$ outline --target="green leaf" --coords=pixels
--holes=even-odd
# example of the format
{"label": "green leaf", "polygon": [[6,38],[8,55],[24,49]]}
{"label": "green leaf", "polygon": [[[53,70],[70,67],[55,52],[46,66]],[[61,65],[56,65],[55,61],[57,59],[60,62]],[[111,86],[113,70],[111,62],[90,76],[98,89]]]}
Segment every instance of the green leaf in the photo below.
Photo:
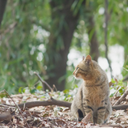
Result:
{"label": "green leaf", "polygon": [[42,88],[42,85],[39,85],[35,88],[38,90],[42,90],[43,86]]}

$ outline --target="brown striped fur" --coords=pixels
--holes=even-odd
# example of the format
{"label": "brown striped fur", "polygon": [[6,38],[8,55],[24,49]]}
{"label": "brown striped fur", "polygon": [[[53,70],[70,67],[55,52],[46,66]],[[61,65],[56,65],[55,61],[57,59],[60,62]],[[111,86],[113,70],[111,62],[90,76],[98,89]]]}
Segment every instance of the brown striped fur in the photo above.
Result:
{"label": "brown striped fur", "polygon": [[96,62],[92,60],[90,55],[89,55],[85,58],[83,58],[83,59],[76,67],[74,72],[73,73],[74,76],[79,79],[79,78],[84,80],[83,81],[82,85],[79,88],[77,93],[72,103],[71,108],[71,112],[78,118],[79,122],[86,114],[91,112],[92,114],[91,118],[91,122],[101,124],[105,123],[108,120],[112,110],[109,98],[109,88],[108,79],[105,72],[101,69],[97,62]]}

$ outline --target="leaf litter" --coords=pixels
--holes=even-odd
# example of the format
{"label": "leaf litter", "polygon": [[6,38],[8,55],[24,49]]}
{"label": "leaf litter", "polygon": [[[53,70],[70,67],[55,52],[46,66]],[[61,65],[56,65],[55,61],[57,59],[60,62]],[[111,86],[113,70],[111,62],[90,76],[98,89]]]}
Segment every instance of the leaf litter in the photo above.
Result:
{"label": "leaf litter", "polygon": [[[108,124],[101,125],[95,124],[97,125],[92,124],[89,120],[90,115],[88,115],[80,122],[79,122],[72,116],[69,108],[67,107],[61,107],[54,105],[50,106],[42,106],[30,108],[31,109],[19,110],[23,113],[20,113],[16,107],[13,107],[9,105],[14,105],[13,101],[9,98],[4,97],[0,99],[1,104],[0,107],[0,112],[1,114],[5,113],[5,115],[8,113],[12,114],[11,115],[11,117],[8,116],[6,120],[2,121],[0,121],[0,127],[7,128],[44,128],[73,128],[71,127],[79,128],[83,127],[88,128],[100,128],[98,127],[107,128],[128,128],[128,110],[114,110],[111,115],[110,118],[110,120],[106,123]],[[15,102],[17,104],[24,103],[32,101],[42,101],[50,99],[50,97],[54,97],[55,99],[62,100],[66,100],[70,102],[71,102],[75,94],[71,91],[67,92],[69,93],[67,95],[66,93],[57,91],[57,92],[48,92],[40,91],[40,92],[33,94],[28,93],[28,92],[23,94],[11,95],[11,97]],[[114,104],[115,101],[119,99],[119,95],[118,97],[112,97],[111,100]],[[121,104],[127,104],[127,100],[121,102]]]}

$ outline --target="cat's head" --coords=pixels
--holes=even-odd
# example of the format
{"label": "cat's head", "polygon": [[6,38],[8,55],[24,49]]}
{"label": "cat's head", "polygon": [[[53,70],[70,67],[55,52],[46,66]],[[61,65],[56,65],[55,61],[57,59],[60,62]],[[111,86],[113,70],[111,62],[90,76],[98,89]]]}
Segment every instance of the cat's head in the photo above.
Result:
{"label": "cat's head", "polygon": [[75,78],[80,79],[88,80],[91,79],[91,78],[93,74],[93,62],[90,55],[88,55],[85,59],[83,56],[83,60],[76,66],[74,71],[73,74],[75,77]]}

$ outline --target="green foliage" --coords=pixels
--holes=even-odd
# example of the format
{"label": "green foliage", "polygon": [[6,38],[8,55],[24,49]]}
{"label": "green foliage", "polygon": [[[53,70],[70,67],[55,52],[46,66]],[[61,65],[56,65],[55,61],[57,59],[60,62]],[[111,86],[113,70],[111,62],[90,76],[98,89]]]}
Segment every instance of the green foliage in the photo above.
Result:
{"label": "green foliage", "polygon": [[[22,93],[27,90],[27,86],[31,93],[42,90],[42,85],[39,83],[35,88],[34,84],[36,83],[37,79],[33,74],[34,70],[40,73],[42,78],[45,79],[51,76],[57,75],[53,72],[47,75],[45,70],[49,71],[55,67],[54,58],[57,62],[61,57],[57,53],[65,48],[62,36],[60,35],[63,25],[66,30],[68,30],[68,26],[64,19],[66,15],[60,15],[59,9],[66,7],[62,5],[63,0],[55,1],[58,7],[51,9],[50,1],[46,0],[30,1],[32,0],[13,0],[8,2],[2,23],[0,31],[0,90],[6,90],[11,94],[18,93]],[[87,28],[89,24],[87,18],[93,15],[96,27],[97,36],[98,40],[100,46],[103,46],[104,42],[104,0],[98,0],[95,1],[91,0],[86,0],[86,4],[81,3],[85,0],[77,0],[73,2],[71,7],[71,11],[73,11],[74,16],[78,14],[80,15],[79,21],[73,36],[72,43],[70,49],[74,49],[80,51],[84,55],[89,54],[90,48],[89,43],[92,36],[93,32],[92,30],[88,36]],[[109,1],[108,12],[108,46],[118,44],[124,47],[125,54],[124,58],[125,58],[124,68],[122,72],[123,76],[127,75],[128,66],[128,56],[127,58],[128,50],[128,16],[127,17],[128,9],[128,5],[127,0],[121,1]],[[60,84],[66,78],[66,88],[69,89],[77,87],[78,84],[73,77],[72,73],[74,69],[74,64],[72,64],[67,66],[67,70],[66,75],[62,76],[58,80]],[[125,89],[125,85],[119,81],[118,84],[114,82],[113,90],[120,86],[120,94],[122,94]],[[100,47],[101,56],[104,57],[105,53],[104,48]],[[57,36],[57,40],[49,45],[49,41]],[[58,13],[58,17],[54,17],[54,13]],[[52,52],[49,47],[53,47],[54,49]],[[67,95],[66,92],[69,92],[65,90],[64,95]],[[54,32],[53,36],[49,34]],[[46,64],[50,61],[50,65]],[[47,56],[49,52],[50,56]]]}
{"label": "green foliage", "polygon": [[4,92],[0,92],[0,98],[7,97],[9,96]]}
{"label": "green foliage", "polygon": [[[33,75],[32,77],[33,71],[36,71],[45,72],[44,67],[42,67],[42,63],[40,59],[38,59],[39,54],[43,56],[44,51],[45,53],[45,44],[47,40],[46,41],[47,34],[46,36],[42,35],[44,36],[40,37],[44,39],[37,38],[39,35],[39,31],[42,30],[41,25],[42,21],[44,26],[48,26],[49,21],[50,23],[50,18],[46,18],[46,13],[43,12],[47,11],[47,15],[50,15],[49,11],[49,5],[47,1],[43,1],[39,0],[38,2],[34,1],[30,2],[29,0],[25,1],[21,0],[19,1],[15,0],[14,2],[10,1],[8,2],[7,7],[2,24],[1,32],[5,32],[8,27],[14,23],[16,23],[16,26],[10,31],[6,34],[2,35],[2,43],[0,49],[0,60],[1,58],[0,65],[0,72],[1,86],[0,90],[6,89],[9,93],[13,93],[17,92],[19,87],[32,86],[33,86],[36,79]],[[47,33],[44,29],[44,33],[45,33],[48,34]],[[44,47],[43,49],[40,49],[40,47]],[[20,88],[19,91],[21,91]]]}
{"label": "green foliage", "polygon": [[110,97],[114,97],[112,96],[117,95],[119,96],[121,95],[125,92],[127,85],[121,80],[117,81],[116,79],[112,79],[111,81],[113,84],[110,88]]}

